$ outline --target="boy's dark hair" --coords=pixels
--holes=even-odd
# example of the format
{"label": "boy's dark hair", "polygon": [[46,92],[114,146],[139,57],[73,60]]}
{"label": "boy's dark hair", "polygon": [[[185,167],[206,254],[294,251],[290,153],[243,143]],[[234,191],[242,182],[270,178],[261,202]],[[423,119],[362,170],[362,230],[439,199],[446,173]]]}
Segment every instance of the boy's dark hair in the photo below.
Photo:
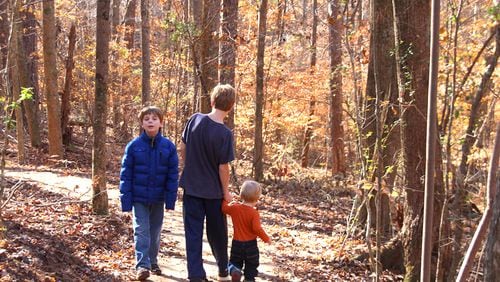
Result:
{"label": "boy's dark hair", "polygon": [[138,116],[140,124],[141,123],[142,123],[144,116],[151,114],[155,115],[160,119],[160,123],[164,122],[163,121],[163,113],[160,108],[159,108],[155,106],[146,106],[140,111]]}
{"label": "boy's dark hair", "polygon": [[214,88],[211,94],[211,102],[213,106],[217,109],[224,111],[230,111],[233,106],[235,102],[235,90],[231,85],[227,84],[220,84],[215,87]]}

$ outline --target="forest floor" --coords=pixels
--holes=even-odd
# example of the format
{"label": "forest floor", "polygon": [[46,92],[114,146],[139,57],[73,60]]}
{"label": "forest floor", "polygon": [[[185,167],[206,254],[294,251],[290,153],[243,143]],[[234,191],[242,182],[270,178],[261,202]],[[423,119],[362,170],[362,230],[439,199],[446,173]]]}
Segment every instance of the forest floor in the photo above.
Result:
{"label": "forest floor", "polygon": [[[82,157],[82,151],[75,149],[67,153],[68,161],[52,161],[42,152],[32,152],[29,165],[17,166],[11,159],[7,163],[6,177],[8,182],[4,195],[13,195],[2,211],[4,228],[0,240],[0,281],[76,281],[127,281],[133,279],[134,255],[130,213],[122,213],[119,209],[118,188],[119,161],[123,147],[116,145],[111,154],[112,158],[108,166],[108,194],[110,207],[108,216],[95,216],[91,210],[91,165],[89,157]],[[300,173],[265,182],[265,190],[259,206],[263,227],[274,241],[270,246],[260,241],[261,261],[259,281],[371,281],[368,263],[352,259],[366,250],[366,245],[360,237],[351,236],[345,240],[347,220],[355,191],[341,184],[333,185],[333,181],[320,172],[306,177]],[[151,276],[149,281],[186,281],[187,277],[182,220],[182,202],[179,197],[175,211],[165,215],[159,263],[165,273],[161,276]],[[204,257],[207,273],[212,279],[217,272],[208,244],[204,242]],[[383,281],[398,281],[402,279],[401,275],[385,271],[382,275]],[[238,161],[236,169],[241,179],[250,171],[243,161]]]}

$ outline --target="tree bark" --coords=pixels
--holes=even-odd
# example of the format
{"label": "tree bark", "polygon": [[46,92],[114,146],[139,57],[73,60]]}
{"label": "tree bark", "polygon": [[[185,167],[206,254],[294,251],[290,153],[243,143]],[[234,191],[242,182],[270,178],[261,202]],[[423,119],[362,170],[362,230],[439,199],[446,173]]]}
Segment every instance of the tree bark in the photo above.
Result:
{"label": "tree bark", "polygon": [[[313,96],[311,96],[309,104],[309,116],[308,121],[306,125],[304,137],[303,142],[303,147],[301,157],[301,167],[308,167],[309,163],[309,156],[310,146],[313,130],[312,123],[312,119],[314,115],[315,109],[316,98]],[[313,0],[312,10],[313,16],[311,36],[310,57],[310,70],[311,74],[314,74],[316,65],[317,49],[316,43],[317,39],[317,27],[318,21],[317,4],[317,0]]]}
{"label": "tree bark", "polygon": [[109,44],[111,31],[110,20],[110,0],[98,0],[97,5],[96,43],[96,64],[95,87],[95,102],[93,128],[94,136],[94,140],[92,156],[92,180],[93,194],[92,203],[93,211],[97,214],[108,214],[108,199],[106,185],[106,167],[107,163],[106,140],[107,101],[108,91],[108,79],[109,65],[108,61],[109,51]]}
{"label": "tree bark", "polygon": [[[491,217],[492,217],[494,210],[496,194],[498,193],[496,181],[496,177],[498,166],[498,162],[500,154],[500,122],[497,126],[496,134],[496,138],[492,154],[488,171],[487,190],[487,195],[486,199],[487,203],[485,210],[472,240],[467,251],[456,281],[466,281],[469,275],[475,256],[481,245],[483,239],[487,232]],[[496,226],[492,226],[491,233]]]}
{"label": "tree bark", "polygon": [[201,56],[201,44],[203,28],[203,10],[202,1],[196,0],[189,0],[192,15],[192,19],[196,30],[196,32],[192,39],[191,46],[191,58],[193,62],[193,99],[192,104],[193,112],[197,112],[200,111],[200,89],[201,75],[200,62],[202,61]]}
{"label": "tree bark", "polygon": [[285,17],[287,10],[287,1],[285,0],[278,0],[278,15],[276,21],[276,25],[278,29],[278,43],[279,45],[283,44],[286,40],[285,35]]}
{"label": "tree bark", "polygon": [[497,192],[493,206],[493,213],[488,233],[485,247],[484,270],[484,282],[495,281],[500,275],[500,192],[500,180],[497,174],[496,181],[496,186]]}
{"label": "tree bark", "polygon": [[220,23],[220,0],[203,0],[203,28],[201,38],[201,57],[200,66],[201,74],[200,78],[201,86],[201,98],[200,102],[201,112],[206,113],[211,112],[210,97],[210,93],[217,84],[218,78],[218,56],[219,48],[218,35]]}
{"label": "tree bark", "polygon": [[329,86],[330,90],[329,97],[329,114],[330,136],[332,160],[332,175],[341,174],[345,174],[344,137],[344,131],[342,126],[343,116],[342,106],[343,102],[342,87],[342,75],[341,71],[342,59],[342,40],[341,35],[343,32],[343,27],[340,14],[341,14],[341,10],[340,3],[336,0],[330,0],[329,5],[328,25],[329,29],[329,40],[330,70],[330,75]]}
{"label": "tree bark", "polygon": [[429,0],[402,0],[393,2],[395,11],[395,37],[398,44],[396,48],[399,69],[398,80],[400,96],[402,153],[403,157],[403,180],[405,201],[403,227],[402,229],[403,237],[405,272],[405,281],[417,281],[419,278],[421,258],[420,254],[422,238],[422,232],[423,216],[422,218],[424,188],[422,180],[425,173],[425,141],[426,129],[425,114],[427,107],[427,99],[429,51],[428,38],[429,38],[430,4]]}
{"label": "tree bark", "polygon": [[[20,86],[27,88],[31,88],[32,95],[32,99],[23,101],[24,108],[30,137],[31,146],[37,148],[41,146],[40,112],[38,107],[39,101],[39,96],[38,73],[36,50],[37,42],[37,22],[33,10],[33,4],[21,11],[22,23],[22,28],[23,32],[19,34],[23,38],[19,38],[18,47],[18,62],[20,73],[19,73],[22,85]],[[21,9],[20,0],[19,3],[19,12]]]}
{"label": "tree bark", "polygon": [[68,52],[66,60],[66,75],[64,84],[64,88],[61,99],[62,102],[61,107],[61,120],[63,143],[67,146],[70,144],[72,131],[69,125],[69,117],[71,109],[71,89],[73,81],[73,77],[74,61],[73,59],[76,41],[76,28],[75,23],[72,23],[68,37],[69,42],[68,45]]}
{"label": "tree bark", "polygon": [[[238,20],[238,0],[223,0],[222,7],[221,34],[220,50],[219,75],[219,82],[222,84],[229,84],[235,87],[235,69],[237,44],[236,46],[238,32],[237,26]],[[229,113],[227,122],[228,128],[234,129],[234,110]]]}
{"label": "tree bark", "polygon": [[264,93],[264,63],[265,43],[267,27],[267,10],[268,0],[261,0],[259,9],[258,28],[257,56],[256,75],[256,97],[255,120],[254,146],[253,163],[254,177],[257,181],[261,181],[263,178],[263,157],[264,153],[263,138],[263,115]]}
{"label": "tree bark", "polygon": [[150,51],[150,22],[149,11],[150,7],[149,0],[141,0],[141,22],[142,62],[142,105],[149,105],[151,102],[151,93],[150,78],[151,74]]}
{"label": "tree bark", "polygon": [[[12,97],[14,102],[19,101],[21,94],[21,82],[18,74],[20,69],[17,58],[19,57],[19,41],[21,37],[20,34],[20,26],[21,20],[19,14],[20,0],[15,1],[11,1],[12,6],[12,16],[10,36],[9,41],[8,64],[9,76],[12,87]],[[14,110],[15,111],[17,147],[17,158],[19,164],[24,164],[26,160],[26,152],[24,146],[24,142],[25,138],[24,133],[24,123],[21,105],[17,103]]]}
{"label": "tree bark", "polygon": [[58,89],[57,80],[58,76],[57,72],[56,35],[55,9],[54,0],[43,0],[43,46],[44,66],[45,88],[45,94],[47,106],[48,126],[49,154],[62,159],[64,153],[62,139],[60,111],[61,109],[58,94]]}
{"label": "tree bark", "polygon": [[[462,214],[463,207],[467,193],[467,166],[468,158],[474,143],[477,137],[475,134],[480,118],[480,109],[482,105],[482,100],[489,90],[489,85],[491,82],[491,78],[495,70],[500,54],[500,25],[497,24],[494,29],[495,35],[495,53],[491,56],[487,62],[488,66],[482,77],[481,82],[477,89],[473,99],[464,141],[461,148],[461,160],[454,181],[456,185],[455,196],[454,202],[451,208],[456,215],[460,217]],[[455,223],[454,238],[454,257],[451,269],[451,275],[454,275],[459,263],[458,257],[462,257],[463,252],[461,245],[463,234],[463,226],[461,220],[457,220]]]}

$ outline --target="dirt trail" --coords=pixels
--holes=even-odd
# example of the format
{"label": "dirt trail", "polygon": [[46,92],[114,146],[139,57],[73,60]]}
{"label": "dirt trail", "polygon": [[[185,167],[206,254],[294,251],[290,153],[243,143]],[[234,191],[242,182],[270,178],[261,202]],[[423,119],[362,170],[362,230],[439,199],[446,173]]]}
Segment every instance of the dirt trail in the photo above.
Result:
{"label": "dirt trail", "polygon": [[[159,260],[159,264],[162,269],[164,274],[161,276],[152,276],[147,281],[187,281],[187,272],[185,256],[185,247],[184,232],[182,218],[182,202],[178,201],[176,205],[175,211],[167,213],[165,215],[162,237],[162,246],[160,250]],[[52,171],[29,170],[17,168],[12,168],[5,171],[5,176],[30,182],[35,182],[40,188],[59,193],[81,200],[90,200],[92,194],[91,189],[91,180],[87,175],[74,176]],[[260,264],[258,281],[281,281],[276,272],[271,259],[272,256],[270,248],[261,248]],[[208,278],[216,281],[217,269],[214,258],[211,254],[207,240],[204,237],[203,248],[204,265]],[[119,205],[119,192],[117,188],[109,184],[108,191],[109,201],[111,205]],[[230,234],[232,233],[232,224],[228,218]],[[262,241],[258,244],[264,244]]]}

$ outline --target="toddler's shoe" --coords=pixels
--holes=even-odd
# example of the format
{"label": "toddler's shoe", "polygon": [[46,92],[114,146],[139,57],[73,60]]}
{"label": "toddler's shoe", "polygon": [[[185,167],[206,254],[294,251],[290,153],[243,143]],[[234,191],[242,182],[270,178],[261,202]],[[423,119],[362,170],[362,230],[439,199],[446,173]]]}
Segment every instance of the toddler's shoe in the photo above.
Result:
{"label": "toddler's shoe", "polygon": [[239,282],[242,276],[242,273],[240,269],[233,265],[230,265],[229,268],[229,272],[231,277],[231,281],[234,282]]}

